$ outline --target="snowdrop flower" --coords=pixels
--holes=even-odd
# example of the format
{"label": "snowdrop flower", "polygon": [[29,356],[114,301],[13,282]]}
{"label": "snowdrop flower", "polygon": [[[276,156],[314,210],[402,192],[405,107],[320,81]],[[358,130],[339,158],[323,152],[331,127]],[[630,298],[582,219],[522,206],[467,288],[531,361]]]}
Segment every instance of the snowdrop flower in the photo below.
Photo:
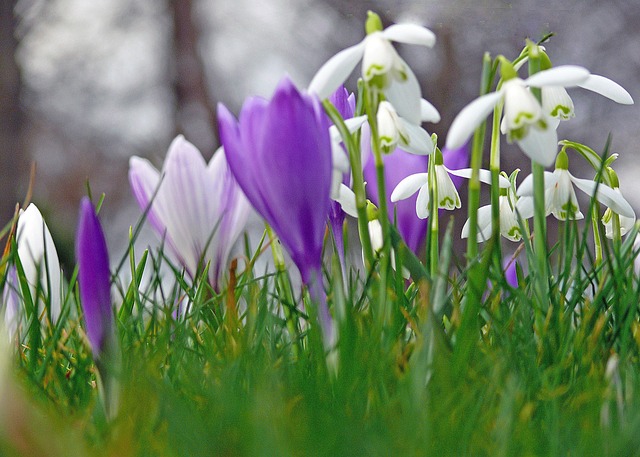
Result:
{"label": "snowdrop flower", "polygon": [[[39,303],[45,303],[49,305],[48,316],[52,323],[56,322],[60,314],[61,306],[61,272],[57,252],[49,230],[40,212],[35,204],[31,203],[19,216],[16,233],[17,251],[29,288],[32,302],[38,306],[38,313],[42,312]],[[16,274],[10,272],[7,287],[13,291],[7,298],[14,301],[6,304],[7,325],[15,330],[21,318],[21,314],[18,310],[20,306],[14,302],[17,298],[21,302],[22,295]],[[12,276],[16,284],[10,284]]]}
{"label": "snowdrop flower", "polygon": [[386,154],[394,150],[397,145],[401,149],[408,152],[419,155],[426,155],[431,153],[436,149],[429,133],[418,125],[412,123],[399,116],[392,104],[387,101],[383,101],[379,103],[377,115],[378,133],[381,148]]}
{"label": "snowdrop flower", "polygon": [[[437,208],[452,210],[461,206],[460,197],[450,175],[462,177],[467,179],[471,177],[472,169],[451,170],[444,166],[442,154],[436,147],[435,160],[435,176],[438,200]],[[405,178],[396,186],[391,195],[391,201],[394,202],[408,198],[416,192],[418,192],[418,196],[416,200],[416,213],[420,219],[426,219],[429,215],[429,172],[409,175]],[[491,184],[491,173],[487,170],[480,170],[480,181]],[[500,187],[509,187],[509,181],[505,178],[501,176],[500,183]]]}
{"label": "snowdrop flower", "polygon": [[[559,220],[573,219],[578,220],[584,217],[580,211],[574,188],[574,185],[583,192],[608,207],[621,216],[635,218],[635,212],[629,203],[623,198],[621,194],[605,184],[586,179],[576,178],[568,170],[568,157],[563,149],[558,155],[554,172],[544,172],[546,215],[552,214]],[[523,197],[518,200],[517,208],[521,216],[526,219],[533,215],[533,175],[528,175],[517,191],[518,196]]]}
{"label": "snowdrop flower", "polygon": [[584,68],[570,65],[554,67],[535,74],[523,80],[518,77],[516,71],[509,62],[503,61],[501,65],[503,84],[496,92],[481,96],[465,107],[453,121],[445,145],[450,148],[458,147],[466,142],[477,127],[500,102],[504,102],[504,117],[502,122],[503,132],[507,134],[508,140],[517,142],[525,154],[535,161],[545,166],[552,165],[557,153],[557,134],[539,102],[527,88],[532,87],[572,87],[585,82],[591,74]]}
{"label": "snowdrop flower", "polygon": [[130,158],[129,179],[133,193],[141,209],[149,208],[147,219],[159,236],[164,238],[168,250],[183,267],[192,278],[197,274],[198,268],[210,262],[209,281],[217,289],[226,269],[232,246],[243,230],[250,208],[249,204],[231,173],[223,149],[218,150],[207,165],[195,146],[179,135],[171,143],[161,173],[148,160],[137,157]]}
{"label": "snowdrop flower", "polygon": [[[602,218],[602,222],[605,227],[605,237],[612,239],[614,234],[613,231],[613,216],[615,212],[611,208],[607,208]],[[635,215],[631,217],[619,215],[620,235],[623,236],[632,229],[635,223],[636,219]],[[616,173],[610,168],[608,168],[608,173],[612,189],[622,196],[619,186],[619,181]]]}
{"label": "snowdrop flower", "polygon": [[413,24],[395,24],[383,30],[379,16],[369,11],[366,27],[367,36],[359,43],[343,50],[328,60],[315,75],[309,86],[309,92],[317,94],[321,99],[329,97],[347,78],[351,74],[358,62],[362,59],[362,76],[365,81],[373,84],[383,90],[387,98],[396,108],[399,114],[413,124],[419,124],[421,112],[421,99],[419,83],[414,73],[393,47],[391,41],[432,47],[435,43],[435,35],[429,29]]}
{"label": "snowdrop flower", "polygon": [[[508,240],[516,242],[522,238],[522,233],[515,210],[516,206],[516,196],[510,185],[509,187],[500,189],[499,203],[500,225],[500,234]],[[491,204],[478,208],[477,219],[478,228],[477,239],[480,243],[486,241],[491,237],[492,231],[492,217]],[[462,229],[461,237],[466,239],[469,235],[469,220],[467,220]]]}

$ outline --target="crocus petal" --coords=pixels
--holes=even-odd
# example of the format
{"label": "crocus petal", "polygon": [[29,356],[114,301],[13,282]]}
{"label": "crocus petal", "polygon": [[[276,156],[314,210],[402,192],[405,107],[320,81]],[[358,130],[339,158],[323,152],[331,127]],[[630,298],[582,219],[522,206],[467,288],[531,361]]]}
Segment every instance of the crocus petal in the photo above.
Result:
{"label": "crocus petal", "polygon": [[321,67],[313,78],[308,89],[308,93],[314,93],[321,99],[327,98],[346,80],[362,57],[365,46],[365,40],[353,46],[347,48],[339,52],[331,58]]}
{"label": "crocus petal", "polygon": [[546,167],[553,165],[557,154],[558,142],[556,130],[547,126],[546,130],[534,127],[530,128],[528,134],[517,142],[519,146],[526,155],[533,160]]}
{"label": "crocus petal", "polygon": [[25,211],[20,214],[17,225],[16,237],[18,253],[30,290],[34,304],[38,303],[40,297],[35,296],[39,287],[46,295],[50,304],[50,313],[52,322],[56,322],[60,314],[61,298],[61,277],[58,256],[51,234],[39,210],[34,204],[30,204]]}
{"label": "crocus petal", "polygon": [[419,126],[408,122],[402,118],[399,118],[400,125],[408,137],[408,143],[401,142],[399,146],[401,149],[414,154],[421,155],[428,155],[435,151],[435,146],[428,132]]}
{"label": "crocus petal", "polygon": [[424,99],[421,99],[420,103],[421,113],[421,121],[424,122],[436,123],[440,122],[441,118],[440,114],[438,111],[431,103]]}
{"label": "crocus petal", "polygon": [[591,91],[595,92],[621,104],[633,104],[634,102],[631,96],[622,86],[608,78],[598,75],[591,74],[586,81],[582,82],[578,86]]}
{"label": "crocus petal", "polygon": [[504,94],[500,91],[484,95],[478,98],[461,110],[452,123],[447,136],[446,144],[446,148],[451,149],[456,149],[464,145],[471,136],[475,130],[494,108]]}
{"label": "crocus petal", "polygon": [[106,241],[99,221],[92,204],[86,197],[81,200],[80,214],[76,239],[76,254],[78,262],[78,280],[80,295],[88,337],[95,358],[98,358],[105,348],[105,344],[113,331],[113,319],[110,289],[110,275]]}
{"label": "crocus petal", "polygon": [[526,85],[533,87],[554,86],[571,87],[576,86],[586,81],[590,74],[587,69],[579,66],[571,65],[562,65],[538,72],[528,78],[524,81]]}
{"label": "crocus petal", "polygon": [[[160,174],[156,168],[146,159],[134,156],[129,159],[129,183],[136,200],[141,209],[146,210],[158,188],[160,181]],[[158,234],[163,234],[164,227],[154,209],[150,207],[147,216],[147,220]]]}
{"label": "crocus petal", "polygon": [[[470,179],[472,174],[472,169],[469,168],[456,170],[451,170],[445,167],[448,173],[452,175]],[[484,183],[491,184],[491,173],[489,170],[479,169],[479,180]],[[510,184],[509,180],[503,176],[499,174],[499,187],[504,188],[509,188]]]}
{"label": "crocus petal", "polygon": [[624,198],[621,193],[617,192],[609,186],[586,179],[577,178],[569,174],[571,181],[582,191],[591,197],[595,196],[596,200],[608,207],[621,216],[630,217],[635,217],[635,213],[632,207]]}
{"label": "crocus petal", "polygon": [[403,67],[404,79],[401,80],[396,77],[392,78],[389,85],[385,90],[385,94],[388,100],[394,107],[399,116],[416,125],[421,124],[421,92],[419,83],[414,73],[404,60],[397,56],[397,58]]}
{"label": "crocus petal", "polygon": [[415,24],[394,24],[382,31],[382,35],[387,39],[393,41],[409,44],[421,45],[429,47],[433,47],[436,40],[435,34],[430,30],[422,26]]}
{"label": "crocus petal", "polygon": [[390,198],[391,202],[396,202],[408,198],[421,188],[423,186],[428,183],[428,173],[417,173],[408,176],[401,181],[395,188],[392,193]]}

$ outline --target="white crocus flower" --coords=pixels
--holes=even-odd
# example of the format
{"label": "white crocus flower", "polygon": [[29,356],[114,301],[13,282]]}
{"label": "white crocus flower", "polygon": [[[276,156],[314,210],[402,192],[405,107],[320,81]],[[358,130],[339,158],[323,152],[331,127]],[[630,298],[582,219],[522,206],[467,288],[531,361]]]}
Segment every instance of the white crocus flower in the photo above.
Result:
{"label": "white crocus flower", "polygon": [[366,82],[374,82],[385,94],[387,99],[395,106],[399,114],[413,124],[419,124],[421,115],[421,96],[419,83],[414,73],[393,47],[391,41],[432,47],[435,43],[435,35],[429,29],[413,24],[396,24],[382,30],[379,17],[371,12],[367,21],[367,36],[359,43],[343,50],[331,58],[320,68],[309,85],[308,92],[317,94],[322,100],[330,96],[350,75],[360,60],[362,60],[362,76]]}
{"label": "white crocus flower", "polygon": [[[456,188],[451,179],[450,175],[457,176],[469,179],[471,177],[472,169],[451,170],[444,166],[441,152],[436,148],[436,163],[434,167],[438,201],[437,207],[443,209],[452,210],[461,206],[460,202],[460,198]],[[416,213],[419,218],[426,219],[429,215],[429,172],[412,174],[408,176],[398,183],[391,195],[391,202],[395,202],[406,199],[418,191],[418,196],[416,202]],[[487,170],[480,170],[480,181],[491,184],[491,173]],[[505,178],[500,176],[500,187],[509,187],[509,181]]]}
{"label": "white crocus flower", "polygon": [[[499,204],[500,224],[500,234],[509,240],[516,242],[522,238],[522,234],[515,210],[516,197],[511,188],[500,188]],[[480,243],[487,240],[491,237],[492,231],[492,223],[491,204],[478,208],[477,219],[478,228],[477,239]],[[467,220],[462,229],[461,237],[466,239],[469,235],[469,220]]]}
{"label": "white crocus flower", "polygon": [[[42,313],[42,303],[48,304],[49,308],[48,316],[54,324],[60,315],[61,305],[61,272],[57,252],[50,232],[37,207],[33,203],[20,213],[17,224],[16,236],[17,252],[28,285],[32,303],[37,306],[38,313]],[[22,310],[23,292],[20,288],[16,271],[12,268],[9,272],[3,300],[6,306],[5,317],[8,328],[13,334],[18,329],[19,323],[23,319]]]}
{"label": "white crocus flower", "polygon": [[[586,179],[576,178],[568,170],[568,159],[565,152],[561,151],[556,162],[556,168],[553,173],[549,172],[544,173],[546,215],[553,214],[558,220],[575,219],[583,219],[583,215],[580,211],[573,185],[621,216],[628,217],[635,217],[635,212],[629,203],[623,198],[621,194],[605,184]],[[533,216],[533,206],[530,202],[533,198],[533,176],[529,175],[523,182],[516,193],[521,197],[518,202],[517,208],[522,218],[527,218]]]}
{"label": "white crocus flower", "polygon": [[555,67],[535,74],[523,80],[517,77],[514,69],[512,76],[504,81],[500,89],[495,92],[481,96],[465,107],[454,120],[449,131],[446,143],[446,148],[458,148],[467,141],[477,127],[500,102],[504,101],[504,129],[510,139],[517,141],[522,150],[533,160],[545,166],[552,166],[557,150],[557,135],[554,126],[550,125],[541,105],[529,91],[527,87],[572,87],[585,82],[589,77],[589,72],[585,68],[567,65]]}
{"label": "white crocus flower", "polygon": [[429,133],[418,125],[411,123],[399,116],[392,104],[387,101],[383,101],[379,103],[377,115],[378,133],[380,144],[383,151],[388,153],[394,150],[397,145],[401,149],[407,152],[419,155],[426,155],[431,153],[436,149]]}

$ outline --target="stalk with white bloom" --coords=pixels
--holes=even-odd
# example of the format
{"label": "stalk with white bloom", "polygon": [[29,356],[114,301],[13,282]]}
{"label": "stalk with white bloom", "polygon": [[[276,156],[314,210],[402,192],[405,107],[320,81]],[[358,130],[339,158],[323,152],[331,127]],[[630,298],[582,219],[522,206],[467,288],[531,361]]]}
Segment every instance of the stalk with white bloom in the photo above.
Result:
{"label": "stalk with white bloom", "polygon": [[308,91],[316,94],[322,99],[329,97],[350,75],[360,60],[362,60],[362,77],[367,84],[379,88],[396,108],[399,114],[413,124],[419,124],[421,109],[420,86],[414,73],[392,46],[391,41],[432,47],[435,43],[435,35],[429,29],[413,24],[395,24],[383,30],[380,17],[376,14],[370,11],[366,23],[366,37],[359,43],[343,50],[328,60],[319,70],[311,81]]}

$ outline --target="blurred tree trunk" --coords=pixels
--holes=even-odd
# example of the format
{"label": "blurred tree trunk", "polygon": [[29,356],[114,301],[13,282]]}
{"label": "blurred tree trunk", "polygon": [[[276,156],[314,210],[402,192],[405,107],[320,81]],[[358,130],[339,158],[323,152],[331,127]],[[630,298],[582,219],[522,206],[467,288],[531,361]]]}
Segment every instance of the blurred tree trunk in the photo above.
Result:
{"label": "blurred tree trunk", "polygon": [[20,103],[21,79],[20,70],[15,59],[15,55],[18,43],[15,34],[17,23],[17,19],[14,14],[14,7],[17,0],[0,0],[0,226],[4,226],[12,217],[16,202],[24,200],[27,184],[24,171],[27,163],[25,143],[23,135],[25,117]]}
{"label": "blurred tree trunk", "polygon": [[173,51],[173,86],[176,103],[175,124],[177,133],[182,133],[203,152],[204,156],[210,156],[217,142],[217,132],[215,110],[207,88],[207,82],[203,63],[198,51],[199,38],[198,27],[194,22],[193,5],[192,0],[169,0],[173,21],[173,38],[174,42]]}

